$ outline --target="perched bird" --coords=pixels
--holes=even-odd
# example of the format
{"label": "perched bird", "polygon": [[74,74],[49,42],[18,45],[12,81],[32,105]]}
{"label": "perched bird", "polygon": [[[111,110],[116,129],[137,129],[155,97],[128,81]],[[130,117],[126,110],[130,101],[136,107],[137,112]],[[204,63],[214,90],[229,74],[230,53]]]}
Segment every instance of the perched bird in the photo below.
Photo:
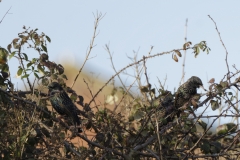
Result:
{"label": "perched bird", "polygon": [[177,117],[179,117],[181,112],[179,109],[180,108],[192,98],[197,92],[197,88],[198,88],[203,85],[201,79],[199,77],[193,76],[189,79],[179,87],[175,95],[175,100],[174,105],[177,110],[178,108]]}
{"label": "perched bird", "polygon": [[[65,115],[73,120],[75,126],[76,126],[80,127],[78,126],[82,123],[77,115],[77,108],[67,94],[64,90],[60,85],[60,84],[56,82],[53,82],[48,86],[49,90],[50,98],[49,98],[52,105],[55,110],[61,115]],[[82,132],[81,128],[78,128],[78,132]]]}
{"label": "perched bird", "polygon": [[166,91],[162,91],[160,95],[158,97],[159,103],[158,107],[151,112],[150,113],[152,120],[155,120],[156,117],[159,121],[159,127],[161,127],[166,124],[173,121],[175,111],[176,111],[173,104],[174,101],[172,93],[170,91],[164,90]]}

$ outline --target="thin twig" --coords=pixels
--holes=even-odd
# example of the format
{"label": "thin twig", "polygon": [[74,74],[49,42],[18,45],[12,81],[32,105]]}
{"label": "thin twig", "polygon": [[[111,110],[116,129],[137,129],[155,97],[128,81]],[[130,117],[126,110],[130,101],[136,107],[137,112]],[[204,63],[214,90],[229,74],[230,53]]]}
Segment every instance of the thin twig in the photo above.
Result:
{"label": "thin twig", "polygon": [[[87,89],[88,89],[91,95],[92,98],[93,96],[93,94],[90,88],[89,87],[89,86],[85,79],[83,78],[84,83],[87,85]],[[98,111],[99,111],[98,107],[97,106],[95,99],[94,101],[95,105]]]}
{"label": "thin twig", "polygon": [[1,24],[5,17],[9,12],[12,6],[11,6],[5,14],[1,20],[0,23]]}
{"label": "thin twig", "polygon": [[[103,89],[103,88],[107,86],[107,84],[109,84],[114,78],[115,77],[122,72],[128,68],[140,63],[141,61],[142,63],[143,59],[141,59],[137,61],[128,65],[120,70],[109,79],[98,91],[90,101],[89,104],[90,105],[93,101]],[[175,51],[175,50],[179,50],[180,51],[185,49],[180,48],[182,49],[175,49],[170,51],[158,53],[153,55],[145,56],[145,59],[153,58],[158,56],[162,56],[162,55],[171,53]],[[193,49],[189,47],[189,48],[186,49]]]}
{"label": "thin twig", "polygon": [[106,150],[110,152],[112,152],[117,155],[121,156],[125,159],[128,159],[128,157],[122,153],[110,148],[108,148],[97,143],[89,140],[89,139],[82,135],[78,133],[77,135],[84,140],[89,144],[99,148],[102,149]]}
{"label": "thin twig", "polygon": [[[25,75],[27,74],[23,61],[23,58],[21,56],[21,46],[19,46],[18,53],[20,64],[22,68]],[[27,82],[29,86],[30,91],[34,92],[33,91],[33,88],[30,82],[30,81],[29,77],[26,77],[27,81]]]}
{"label": "thin twig", "polygon": [[[193,150],[200,142],[207,133],[212,127],[215,122],[219,117],[220,119],[220,116],[222,116],[224,112],[226,112],[229,108],[230,110],[231,105],[229,105],[228,108],[223,111],[221,112],[223,113],[219,113],[221,114],[216,118],[214,119],[210,125],[204,132],[202,135],[197,141],[188,151],[189,154],[191,151],[193,151]],[[184,158],[184,159],[187,158],[187,154]]]}
{"label": "thin twig", "polygon": [[62,142],[64,143],[65,147],[69,149],[76,155],[81,158],[82,156],[79,152],[72,148],[70,144],[66,141]]}
{"label": "thin twig", "polygon": [[[157,160],[160,160],[160,158],[152,150],[149,149],[146,149],[147,151],[150,152]],[[161,160],[163,160],[163,158],[161,157]],[[163,156],[161,155],[161,156]]]}
{"label": "thin twig", "polygon": [[76,81],[78,78],[81,72],[87,61],[88,59],[89,61],[89,56],[92,50],[95,46],[94,43],[95,39],[98,34],[97,32],[97,28],[101,19],[104,18],[105,14],[103,16],[102,13],[98,13],[97,11],[96,18],[94,14],[95,19],[94,28],[94,32],[92,38],[90,42],[90,45],[88,51],[86,55],[86,57],[83,63],[83,64],[75,78],[71,87],[72,89],[73,87],[76,82]]}
{"label": "thin twig", "polygon": [[[105,47],[107,47],[105,49],[108,53],[109,54],[112,67],[115,72],[116,74],[117,72],[117,71],[114,65],[111,52],[110,51],[109,44],[107,45],[106,43]],[[133,98],[135,97],[129,92],[130,87],[129,89],[126,88],[119,74],[117,76],[120,81],[120,82],[122,85],[122,86],[125,90],[126,91],[127,91],[129,95]]]}
{"label": "thin twig", "polygon": [[[82,157],[80,153],[71,147],[71,145],[66,141],[63,142],[65,146],[69,149],[79,157]],[[35,118],[35,119],[37,122],[37,124],[38,122],[40,126],[45,128],[48,132],[53,133],[54,133],[52,129],[51,129],[43,123],[38,119]]]}
{"label": "thin twig", "polygon": [[[118,107],[125,97],[129,92],[129,91],[132,87],[134,83],[135,83],[137,79],[135,79],[131,85],[126,89],[128,90],[125,90],[125,92],[118,104],[114,107],[113,112],[117,112],[116,111]],[[134,96],[133,99],[135,99]]]}
{"label": "thin twig", "polygon": [[[180,82],[180,86],[182,81],[182,85],[184,83],[185,71],[185,67],[186,55],[186,51],[188,50],[184,50],[184,54],[182,68],[182,78]],[[187,42],[187,27],[188,19],[186,19],[185,28],[185,38],[184,39],[186,44]]]}
{"label": "thin twig", "polygon": [[[156,132],[158,140],[159,146],[159,153],[161,157],[161,160],[163,160],[162,154],[163,156],[162,152],[162,148],[161,141],[159,133],[159,127],[157,117],[155,114],[156,129],[158,131]],[[158,159],[159,159],[159,158],[158,157]]]}
{"label": "thin twig", "polygon": [[149,83],[149,79],[147,74],[147,70],[145,56],[143,56],[143,64],[144,72],[146,79],[148,88],[148,92],[150,96],[151,105],[152,107],[153,98],[151,92],[151,84]]}
{"label": "thin twig", "polygon": [[216,23],[210,15],[208,15],[210,19],[214,22],[216,31],[217,31],[220,39],[220,41],[222,44],[222,45],[224,48],[226,52],[226,55],[225,60],[228,72],[227,74],[227,78],[230,84],[230,72],[228,62],[228,52],[226,47],[222,40],[221,35],[220,37],[220,33],[217,27],[217,24]]}

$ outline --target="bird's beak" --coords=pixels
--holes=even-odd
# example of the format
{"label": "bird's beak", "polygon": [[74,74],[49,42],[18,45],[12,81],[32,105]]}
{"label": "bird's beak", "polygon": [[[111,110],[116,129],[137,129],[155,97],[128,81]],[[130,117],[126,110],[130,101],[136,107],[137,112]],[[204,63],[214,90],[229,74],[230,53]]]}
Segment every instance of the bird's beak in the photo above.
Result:
{"label": "bird's beak", "polygon": [[204,91],[208,91],[202,86],[204,85],[200,85],[200,89],[201,87]]}

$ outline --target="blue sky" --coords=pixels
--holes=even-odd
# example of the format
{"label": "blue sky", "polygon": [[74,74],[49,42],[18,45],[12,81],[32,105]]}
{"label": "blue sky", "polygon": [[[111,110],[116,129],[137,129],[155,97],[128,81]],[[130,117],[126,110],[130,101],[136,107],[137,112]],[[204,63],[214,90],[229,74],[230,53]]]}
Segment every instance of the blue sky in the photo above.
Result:
{"label": "blue sky", "polygon": [[[188,17],[188,28],[187,39],[194,44],[198,43],[203,40],[207,41],[208,46],[212,49],[209,55],[202,53],[196,58],[190,51],[187,52],[186,65],[186,79],[193,75],[201,77],[206,89],[208,86],[208,80],[214,77],[218,83],[223,77],[227,70],[225,62],[225,50],[220,42],[213,22],[209,19],[208,14],[216,21],[219,30],[229,53],[229,62],[230,70],[235,71],[232,67],[233,63],[240,69],[240,51],[239,47],[240,43],[240,10],[239,12],[240,1],[208,1],[204,0],[200,1],[174,1],[170,0],[166,1],[145,1],[141,0],[123,1],[115,1],[111,0],[99,1],[88,0],[88,1],[73,0],[69,1],[43,0],[39,1],[27,0],[22,1],[16,0],[3,0],[0,4],[0,17],[2,17],[11,6],[10,14],[8,14],[0,25],[0,46],[7,47],[11,40],[17,37],[17,33],[21,32],[23,24],[27,27],[36,28],[48,35],[53,40],[48,46],[50,58],[56,62],[61,62],[65,59],[70,57],[70,62],[80,67],[85,57],[86,51],[93,33],[93,24],[94,20],[93,13],[99,12],[106,13],[99,25],[100,32],[95,42],[96,46],[91,54],[94,58],[88,61],[85,70],[93,72],[106,80],[111,77],[114,73],[112,69],[108,54],[103,47],[110,42],[110,50],[114,52],[113,59],[116,69],[119,70],[132,62],[126,56],[133,57],[133,50],[139,50],[139,59],[148,54],[151,46],[154,46],[152,53],[153,54],[174,49],[181,48],[184,42],[185,21]],[[173,87],[178,87],[182,73],[182,57],[177,64],[172,60],[170,54],[147,60],[147,67],[150,79],[150,83],[158,85],[157,76],[162,82],[167,74],[167,85],[169,90],[173,91]],[[123,76],[123,80],[129,85],[133,79]],[[132,69],[128,69],[128,73],[132,73]],[[10,61],[13,65],[18,63]]]}

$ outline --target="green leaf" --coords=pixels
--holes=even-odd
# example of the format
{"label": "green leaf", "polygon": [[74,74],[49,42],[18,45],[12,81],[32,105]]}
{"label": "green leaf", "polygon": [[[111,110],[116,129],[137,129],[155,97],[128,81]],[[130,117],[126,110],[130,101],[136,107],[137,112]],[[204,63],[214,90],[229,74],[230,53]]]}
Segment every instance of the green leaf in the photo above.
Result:
{"label": "green leaf", "polygon": [[228,86],[228,82],[226,81],[222,82],[221,80],[220,85],[224,88]]}
{"label": "green leaf", "polygon": [[27,65],[27,69],[28,68],[34,63],[29,62]]}
{"label": "green leaf", "polygon": [[37,61],[36,57],[35,59],[34,57],[31,62],[34,63]]}
{"label": "green leaf", "polygon": [[12,52],[9,56],[9,60],[10,59],[16,54],[16,51]]}
{"label": "green leaf", "polygon": [[228,128],[228,130],[231,134],[232,133],[236,132],[237,128],[237,125],[234,123],[228,123],[226,124]]}
{"label": "green leaf", "polygon": [[216,87],[219,92],[222,92],[223,87],[221,86],[223,85],[218,84]]}
{"label": "green leaf", "polygon": [[67,76],[64,74],[60,75],[63,76],[61,77],[65,79],[68,80]]}
{"label": "green leaf", "polygon": [[217,140],[216,142],[211,142],[211,146],[212,144],[211,149],[211,153],[220,153],[222,147],[221,142],[220,144]]}
{"label": "green leaf", "polygon": [[37,73],[35,71],[34,74],[37,79],[39,79],[39,77]]}
{"label": "green leaf", "polygon": [[211,107],[213,111],[219,108],[219,103],[217,101],[213,100],[211,100],[210,103],[211,103]]}
{"label": "green leaf", "polygon": [[144,117],[144,112],[139,110],[137,110],[134,115],[134,119],[136,120],[140,119]]}
{"label": "green leaf", "polygon": [[204,129],[205,132],[207,128],[207,124],[203,121],[200,119],[199,118],[198,122],[200,126]]}
{"label": "green leaf", "polygon": [[43,50],[43,51],[47,52],[47,49],[45,45],[44,47],[43,43],[41,46]]}
{"label": "green leaf", "polygon": [[206,51],[208,55],[210,50],[211,52],[211,50],[209,47]]}
{"label": "green leaf", "polygon": [[9,68],[8,64],[4,63],[6,64],[2,64],[1,66],[1,70],[4,72],[9,72]]}
{"label": "green leaf", "polygon": [[23,35],[19,35],[20,38],[24,38],[26,36]]}
{"label": "green leaf", "polygon": [[20,67],[17,72],[17,75],[20,76],[22,75],[23,69]]}
{"label": "green leaf", "polygon": [[40,43],[40,40],[41,39],[37,38],[35,40],[35,44],[37,47]]}
{"label": "green leaf", "polygon": [[196,47],[195,58],[199,55],[200,51],[199,47]]}
{"label": "green leaf", "polygon": [[200,148],[203,153],[208,154],[210,150],[210,145],[208,141],[207,140],[203,140],[201,143]]}
{"label": "green leaf", "polygon": [[27,62],[28,60],[28,58],[27,54],[23,53],[22,54],[24,55],[24,58]]}
{"label": "green leaf", "polygon": [[28,78],[29,76],[29,74],[26,74],[22,76],[21,79]]}
{"label": "green leaf", "polygon": [[134,116],[132,115],[128,117],[129,121],[130,122],[134,121]]}
{"label": "green leaf", "polygon": [[48,41],[49,42],[51,42],[51,40],[47,35],[46,38]]}
{"label": "green leaf", "polygon": [[37,67],[39,72],[41,73],[41,71],[44,75],[44,70],[40,64],[39,63]]}
{"label": "green leaf", "polygon": [[74,101],[75,102],[76,101],[78,96],[77,95],[76,93],[72,93],[70,97],[70,99]]}
{"label": "green leaf", "polygon": [[222,135],[227,133],[228,132],[228,128],[226,124],[222,124],[224,125],[220,125],[216,128],[216,132],[218,135]]}

